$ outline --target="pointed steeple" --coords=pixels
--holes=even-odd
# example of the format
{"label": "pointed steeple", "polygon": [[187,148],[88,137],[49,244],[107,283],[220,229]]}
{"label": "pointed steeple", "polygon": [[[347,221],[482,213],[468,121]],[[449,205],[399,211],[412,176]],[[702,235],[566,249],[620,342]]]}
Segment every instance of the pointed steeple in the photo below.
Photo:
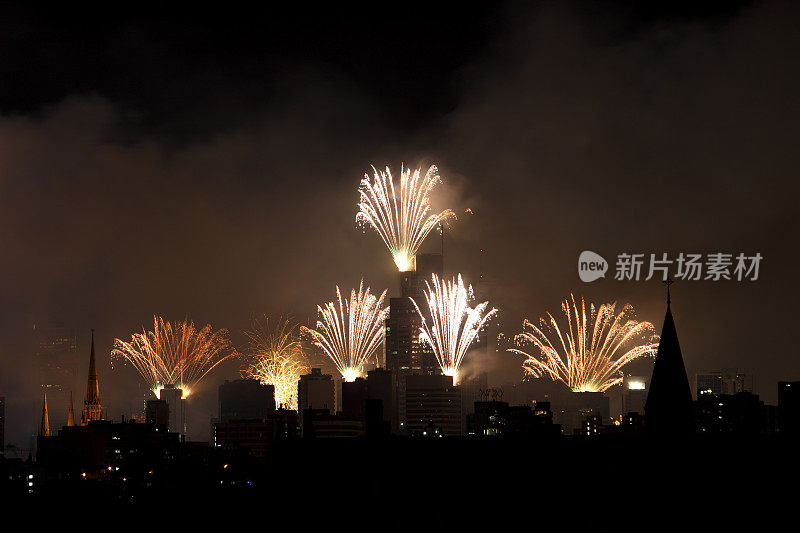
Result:
{"label": "pointed steeple", "polygon": [[101,409],[101,405],[99,393],[99,381],[97,376],[94,337],[94,329],[92,329],[91,350],[90,357],[89,372],[87,384],[87,392],[85,397],[81,423],[85,426],[89,421],[102,420]]}
{"label": "pointed steeple", "polygon": [[74,419],[73,398],[72,392],[70,392],[70,399],[68,415],[67,424],[68,427],[71,427],[75,425]]}
{"label": "pointed steeple", "polygon": [[667,279],[667,308],[645,406],[645,424],[648,432],[661,435],[685,435],[694,433],[694,409],[691,392],[679,343],[671,308],[671,301],[669,289],[672,280]]}
{"label": "pointed steeple", "polygon": [[46,392],[44,393],[43,402],[41,423],[39,431],[39,437],[49,437],[50,435],[49,417],[48,413]]}

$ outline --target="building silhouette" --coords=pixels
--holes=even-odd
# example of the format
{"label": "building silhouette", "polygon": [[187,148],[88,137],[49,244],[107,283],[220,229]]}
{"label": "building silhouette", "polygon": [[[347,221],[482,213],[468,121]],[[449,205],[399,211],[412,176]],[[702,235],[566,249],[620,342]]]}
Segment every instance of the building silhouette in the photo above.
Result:
{"label": "building silhouette", "polygon": [[752,378],[734,368],[723,368],[718,370],[700,372],[695,375],[695,389],[698,399],[704,394],[720,395],[721,394],[730,395],[742,392],[752,392]]}
{"label": "building silhouette", "polygon": [[796,436],[800,435],[800,381],[792,382],[778,382],[778,430],[781,435],[792,436]]}
{"label": "building silhouette", "polygon": [[434,429],[440,434],[447,436],[457,436],[463,433],[461,405],[461,391],[459,387],[453,385],[453,376],[437,375],[419,375],[407,375],[406,386],[406,432],[410,435],[421,435],[430,429]]}
{"label": "building silhouette", "polygon": [[50,437],[50,428],[47,401],[46,391],[43,395],[42,413],[40,426],[38,434],[39,437]]}
{"label": "building silhouette", "polygon": [[99,381],[97,376],[95,350],[94,337],[94,331],[92,328],[91,349],[88,378],[87,385],[87,389],[81,421],[81,425],[85,425],[92,421],[103,420],[99,389]]}
{"label": "building silhouette", "polygon": [[738,392],[734,394],[700,394],[695,404],[696,431],[701,434],[710,434],[727,433],[743,435],[756,435],[767,433],[768,424],[766,407],[759,397],[749,392]]}
{"label": "building silhouette", "polygon": [[185,408],[186,404],[183,394],[183,390],[177,387],[173,384],[166,384],[159,392],[159,398],[165,401],[168,407],[168,411],[169,415],[167,427],[168,431],[178,433],[183,437],[187,433]]}
{"label": "building silhouette", "polygon": [[385,366],[394,373],[397,402],[397,429],[401,432],[405,432],[405,405],[406,377],[410,375],[429,375],[441,373],[437,360],[432,350],[425,344],[420,342],[419,336],[422,320],[414,304],[415,301],[422,313],[426,312],[425,292],[433,274],[441,278],[443,274],[443,256],[439,254],[419,254],[416,258],[416,270],[399,273],[401,296],[397,298],[390,298],[389,316],[386,321],[385,342]]}
{"label": "building silhouette", "polygon": [[298,415],[300,427],[304,429],[305,425],[303,418],[305,412],[311,409],[318,410],[323,410],[333,414],[336,409],[335,383],[331,374],[322,374],[321,368],[312,368],[310,373],[300,376],[298,383]]}
{"label": "building silhouette", "polygon": [[169,407],[166,401],[161,399],[147,400],[145,411],[145,423],[167,428],[169,424]]}
{"label": "building silhouette", "polygon": [[692,396],[671,310],[669,292],[668,286],[667,308],[647,397],[645,405],[645,425],[648,433],[663,435],[685,435],[693,433],[695,428]]}
{"label": "building silhouette", "polygon": [[227,380],[218,387],[219,418],[222,423],[235,419],[265,419],[275,408],[275,401],[274,386],[261,383],[254,379],[239,379],[231,381]]}

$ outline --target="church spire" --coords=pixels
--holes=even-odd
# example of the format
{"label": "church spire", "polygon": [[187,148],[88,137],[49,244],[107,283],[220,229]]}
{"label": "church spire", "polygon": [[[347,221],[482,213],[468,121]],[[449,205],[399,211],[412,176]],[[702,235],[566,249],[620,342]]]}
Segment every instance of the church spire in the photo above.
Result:
{"label": "church spire", "polygon": [[48,413],[46,391],[44,394],[43,400],[42,415],[40,428],[39,433],[39,437],[49,437],[50,435],[49,417]]}
{"label": "church spire", "polygon": [[645,407],[645,424],[649,433],[664,435],[686,435],[694,432],[694,409],[691,392],[674,321],[671,310],[671,301],[669,287],[673,282],[669,278],[665,283],[667,287],[667,307]]}
{"label": "church spire", "polygon": [[92,329],[91,351],[90,356],[89,372],[87,384],[87,390],[81,422],[85,426],[88,422],[102,419],[101,410],[101,405],[99,393],[99,383],[96,368],[96,362],[94,340],[94,329]]}
{"label": "church spire", "polygon": [[70,392],[70,399],[68,415],[67,422],[67,426],[71,427],[75,425],[74,419],[73,398],[72,392]]}

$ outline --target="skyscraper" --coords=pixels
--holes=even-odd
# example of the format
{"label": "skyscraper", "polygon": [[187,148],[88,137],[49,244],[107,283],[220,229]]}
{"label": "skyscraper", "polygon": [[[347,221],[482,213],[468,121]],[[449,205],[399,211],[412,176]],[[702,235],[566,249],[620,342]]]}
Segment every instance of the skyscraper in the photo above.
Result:
{"label": "skyscraper", "polygon": [[694,410],[690,388],[670,306],[669,285],[668,286],[667,308],[645,406],[645,425],[648,433],[663,435],[686,435],[694,432]]}
{"label": "skyscraper", "polygon": [[310,409],[319,410],[325,410],[329,413],[336,411],[335,382],[330,374],[323,374],[320,368],[312,368],[311,373],[300,376],[298,383],[298,413],[301,427],[303,427],[303,412]]}
{"label": "skyscraper", "polygon": [[66,327],[54,327],[35,325],[33,331],[35,345],[34,362],[37,381],[42,388],[51,393],[51,400],[55,397],[58,402],[58,395],[53,396],[56,391],[62,391],[70,380],[72,374],[71,370],[78,354],[78,346],[76,329]]}
{"label": "skyscraper", "polygon": [[81,423],[85,425],[92,421],[102,420],[101,404],[99,392],[99,381],[97,377],[94,337],[94,330],[92,329],[90,358],[86,397],[85,397]]}
{"label": "skyscraper", "polygon": [[426,282],[430,283],[432,274],[443,277],[443,259],[441,254],[419,254],[416,259],[416,271],[399,272],[401,294],[401,298],[391,298],[389,316],[386,321],[385,350],[385,359],[386,367],[393,372],[397,394],[398,411],[397,416],[400,432],[405,430],[405,381],[407,375],[423,374],[428,375],[441,373],[438,363],[431,349],[418,341],[422,321],[411,299],[424,311],[426,307],[424,294],[427,287]]}
{"label": "skyscraper", "polygon": [[275,401],[274,386],[261,383],[254,379],[238,379],[231,381],[227,380],[218,388],[219,418],[221,422],[225,422],[236,419],[266,419],[275,409]]}
{"label": "skyscraper", "polygon": [[174,384],[166,384],[160,391],[160,399],[165,401],[168,407],[169,416],[167,425],[168,431],[178,433],[185,437],[187,431],[185,411],[185,401],[183,397],[183,389],[176,388]]}

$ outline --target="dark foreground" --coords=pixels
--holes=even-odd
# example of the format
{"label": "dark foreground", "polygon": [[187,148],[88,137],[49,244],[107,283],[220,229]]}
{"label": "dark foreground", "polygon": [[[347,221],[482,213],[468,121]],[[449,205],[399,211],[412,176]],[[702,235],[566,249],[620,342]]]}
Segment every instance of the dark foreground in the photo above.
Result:
{"label": "dark foreground", "polygon": [[256,461],[242,453],[214,453],[203,459],[189,457],[160,471],[130,472],[123,477],[116,473],[83,477],[81,472],[36,471],[36,492],[24,496],[11,485],[2,485],[5,522],[18,515],[30,526],[43,519],[54,524],[68,517],[93,517],[99,530],[120,525],[185,530],[230,528],[265,531],[288,528],[328,527],[379,530],[476,529],[537,531],[544,527],[568,531],[764,531],[783,526],[795,531],[798,502],[798,441],[768,437],[743,439],[710,438],[667,441],[625,436],[592,438],[565,438],[537,441],[445,439],[425,440],[389,439],[343,439],[286,441],[278,446],[267,461]]}

